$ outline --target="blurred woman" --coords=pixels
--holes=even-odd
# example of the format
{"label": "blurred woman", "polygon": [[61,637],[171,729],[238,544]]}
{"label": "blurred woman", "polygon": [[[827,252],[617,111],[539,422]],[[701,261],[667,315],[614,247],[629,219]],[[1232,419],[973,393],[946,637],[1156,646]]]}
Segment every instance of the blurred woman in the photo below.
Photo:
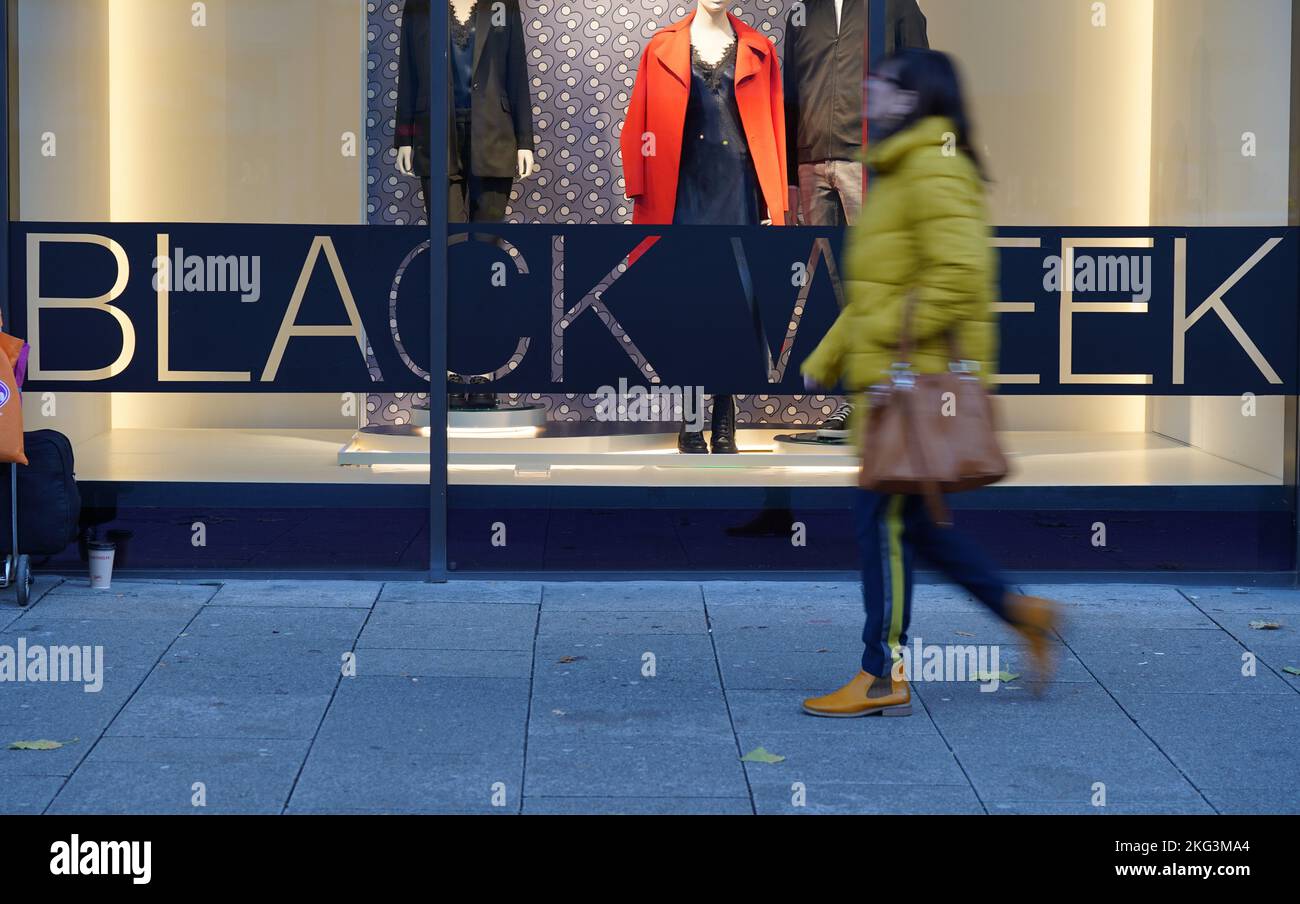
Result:
{"label": "blurred woman", "polygon": [[[867,202],[849,236],[845,256],[848,302],[836,323],[802,368],[809,391],[842,385],[856,393],[887,382],[892,365],[906,362],[918,373],[943,373],[950,367],[949,335],[987,383],[997,364],[997,324],[994,309],[996,274],[982,164],[972,145],[972,130],[955,65],[946,54],[909,48],[890,57],[868,78],[868,110],[874,135],[866,161],[873,172]],[[1024,637],[1039,680],[1051,676],[1056,608],[1050,601],[1016,595],[975,544],[959,532],[935,524],[920,496],[887,495],[861,490],[856,511],[866,615],[861,671],[841,690],[803,702],[805,711],[818,716],[910,715],[912,694],[900,658],[910,622],[914,561],[918,555],[951,577]],[[909,302],[911,306],[912,361],[899,363],[900,343]],[[859,404],[858,439],[869,421],[864,403]]]}

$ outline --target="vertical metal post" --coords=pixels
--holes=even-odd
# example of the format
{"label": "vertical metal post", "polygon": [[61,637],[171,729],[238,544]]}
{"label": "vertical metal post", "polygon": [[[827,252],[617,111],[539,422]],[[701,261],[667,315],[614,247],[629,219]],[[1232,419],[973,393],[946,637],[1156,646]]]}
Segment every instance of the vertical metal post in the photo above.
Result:
{"label": "vertical metal post", "polygon": [[869,8],[867,38],[867,54],[866,58],[868,70],[874,69],[885,58],[887,46],[887,35],[890,24],[888,20],[887,4],[886,0],[869,0]]}
{"label": "vertical metal post", "polygon": [[[867,21],[864,30],[864,76],[875,70],[885,56],[887,35],[887,0],[867,0]],[[863,124],[862,145],[864,153],[870,148],[870,114],[864,77],[863,96]],[[871,176],[869,167],[864,166],[862,171],[864,204],[868,194]]]}
{"label": "vertical metal post", "polygon": [[[1289,181],[1288,190],[1288,225],[1292,227],[1300,226],[1300,0],[1291,0],[1291,45]],[[1294,538],[1293,547],[1295,558],[1292,564],[1296,574],[1296,585],[1300,587],[1300,399],[1293,395],[1286,399],[1286,434],[1285,475],[1291,491]],[[1296,344],[1300,348],[1300,335],[1296,336]],[[1296,304],[1300,299],[1290,299],[1290,303]]]}
{"label": "vertical metal post", "polygon": [[0,195],[3,199],[4,207],[3,221],[0,225],[0,312],[6,325],[10,323],[9,258],[9,224],[11,212],[10,199],[10,142],[11,138],[10,123],[9,30],[10,0],[0,0],[0,115],[3,119],[3,139],[0,143]]}
{"label": "vertical metal post", "polygon": [[430,4],[430,121],[430,171],[428,209],[430,247],[429,258],[431,272],[430,365],[431,382],[429,392],[430,437],[429,452],[430,468],[429,487],[430,581],[447,581],[447,463],[448,459],[446,374],[447,368],[448,288],[447,168],[448,128],[449,124],[448,93],[442,88],[448,69],[449,41],[447,3]]}

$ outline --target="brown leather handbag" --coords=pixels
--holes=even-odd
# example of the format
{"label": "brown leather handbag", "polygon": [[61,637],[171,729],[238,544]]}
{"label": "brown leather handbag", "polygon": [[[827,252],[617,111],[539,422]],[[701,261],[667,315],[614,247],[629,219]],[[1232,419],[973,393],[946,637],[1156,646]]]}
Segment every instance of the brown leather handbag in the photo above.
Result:
{"label": "brown leather handbag", "polygon": [[869,394],[870,406],[862,453],[860,487],[880,493],[922,495],[933,521],[947,528],[952,522],[941,495],[981,487],[1001,481],[1010,470],[997,439],[992,403],[978,375],[979,363],[961,360],[954,329],[947,334],[950,359],[949,373],[919,374],[912,369],[912,317],[916,300],[908,299],[899,349],[901,361],[893,366],[887,383],[872,388]]}

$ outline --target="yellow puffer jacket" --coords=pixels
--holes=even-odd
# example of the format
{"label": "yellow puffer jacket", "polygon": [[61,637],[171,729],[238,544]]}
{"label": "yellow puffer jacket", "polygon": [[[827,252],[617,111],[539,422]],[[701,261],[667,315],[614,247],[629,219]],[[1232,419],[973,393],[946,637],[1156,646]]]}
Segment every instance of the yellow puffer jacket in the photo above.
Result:
{"label": "yellow puffer jacket", "polygon": [[912,367],[919,373],[945,372],[950,364],[946,334],[954,328],[961,359],[979,362],[981,377],[987,382],[997,362],[997,322],[992,307],[997,279],[996,255],[989,242],[991,234],[982,179],[970,157],[945,145],[956,130],[950,119],[932,116],[883,141],[869,151],[868,161],[875,173],[859,222],[850,230],[844,255],[847,304],[829,333],[802,366],[802,371],[827,388],[840,383],[853,392],[878,384],[900,357],[898,350],[907,296],[915,294]]}

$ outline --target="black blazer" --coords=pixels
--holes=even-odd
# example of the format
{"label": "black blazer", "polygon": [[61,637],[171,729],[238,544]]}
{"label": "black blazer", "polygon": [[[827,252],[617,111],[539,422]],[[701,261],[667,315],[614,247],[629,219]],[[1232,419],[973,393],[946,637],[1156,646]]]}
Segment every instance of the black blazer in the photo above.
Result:
{"label": "black blazer", "polygon": [[[517,150],[534,148],[532,106],[524,44],[523,22],[518,0],[479,0],[475,10],[476,30],[471,91],[471,161],[461,161],[456,140],[450,71],[445,74],[449,120],[447,152],[449,175],[456,176],[468,172],[480,177],[514,178],[517,168]],[[421,177],[429,177],[428,148],[431,79],[430,74],[429,0],[406,0],[402,23],[395,146],[415,146],[415,169]],[[500,19],[493,9],[502,11]]]}
{"label": "black blazer", "polygon": [[[844,0],[838,32],[832,0],[811,0],[797,10],[805,15],[804,25],[794,25],[796,7],[787,15],[783,43],[783,73],[787,147],[788,185],[798,185],[798,165],[832,159],[855,160],[861,151],[865,37],[868,0]],[[885,55],[906,48],[928,48],[927,21],[915,0],[886,0]]]}

